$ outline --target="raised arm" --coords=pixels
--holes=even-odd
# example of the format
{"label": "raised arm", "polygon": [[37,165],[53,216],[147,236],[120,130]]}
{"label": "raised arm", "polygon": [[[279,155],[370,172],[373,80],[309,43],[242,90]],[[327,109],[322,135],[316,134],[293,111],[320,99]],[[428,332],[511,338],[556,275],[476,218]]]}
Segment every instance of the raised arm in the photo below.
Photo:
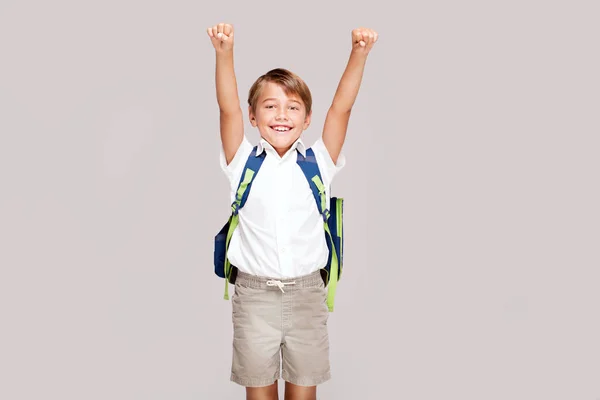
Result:
{"label": "raised arm", "polygon": [[233,44],[233,26],[229,24],[221,23],[206,30],[215,49],[216,57],[216,70],[215,75],[217,100],[220,111],[220,134],[223,148],[227,164],[229,164],[235,155],[243,139],[244,131],[243,116],[238,95],[237,84],[234,69]]}
{"label": "raised arm", "polygon": [[334,163],[336,163],[344,143],[351,111],[359,91],[366,62],[369,52],[378,38],[378,33],[370,29],[362,28],[352,30],[352,48],[350,57],[345,70],[340,81],[330,108],[327,114],[322,135],[324,144],[328,151]]}

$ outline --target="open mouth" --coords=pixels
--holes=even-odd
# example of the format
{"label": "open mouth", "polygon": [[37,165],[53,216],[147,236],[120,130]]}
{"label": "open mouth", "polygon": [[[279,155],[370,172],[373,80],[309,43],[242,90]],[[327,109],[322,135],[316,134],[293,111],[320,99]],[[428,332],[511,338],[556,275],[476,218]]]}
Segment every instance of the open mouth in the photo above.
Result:
{"label": "open mouth", "polygon": [[293,128],[286,126],[271,126],[270,128],[278,133],[284,133],[288,132]]}

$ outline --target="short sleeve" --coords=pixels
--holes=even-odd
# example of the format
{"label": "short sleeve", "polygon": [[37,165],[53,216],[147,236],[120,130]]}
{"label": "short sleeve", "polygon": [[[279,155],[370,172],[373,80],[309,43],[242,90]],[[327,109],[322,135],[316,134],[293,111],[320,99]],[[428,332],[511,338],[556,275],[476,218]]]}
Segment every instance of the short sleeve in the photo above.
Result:
{"label": "short sleeve", "polygon": [[328,150],[327,150],[321,137],[313,144],[312,148],[315,154],[319,168],[325,184],[328,188],[330,186],[334,178],[341,169],[345,166],[346,160],[343,151],[338,155],[337,164],[333,162]]}
{"label": "short sleeve", "polygon": [[245,135],[234,157],[228,165],[227,163],[222,145],[220,148],[220,159],[219,159],[221,168],[228,178],[233,191],[237,190],[237,186],[248,157],[252,151],[253,147]]}

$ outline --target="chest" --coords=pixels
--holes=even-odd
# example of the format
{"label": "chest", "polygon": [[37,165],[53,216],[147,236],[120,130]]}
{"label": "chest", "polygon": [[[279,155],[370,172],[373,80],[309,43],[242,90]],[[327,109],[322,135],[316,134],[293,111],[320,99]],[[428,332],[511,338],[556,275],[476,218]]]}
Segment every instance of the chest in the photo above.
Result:
{"label": "chest", "polygon": [[244,207],[247,213],[251,213],[254,217],[269,218],[275,214],[291,217],[295,215],[318,214],[314,198],[306,177],[294,159],[280,160],[266,158],[253,183],[251,191]]}

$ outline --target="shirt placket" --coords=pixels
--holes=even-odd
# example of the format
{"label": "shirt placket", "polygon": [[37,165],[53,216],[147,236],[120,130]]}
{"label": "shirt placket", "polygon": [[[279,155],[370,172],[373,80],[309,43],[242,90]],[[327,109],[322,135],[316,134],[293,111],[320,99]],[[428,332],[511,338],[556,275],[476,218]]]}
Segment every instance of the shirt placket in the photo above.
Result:
{"label": "shirt placket", "polygon": [[277,177],[277,196],[278,200],[276,206],[276,221],[278,254],[281,273],[287,275],[290,273],[292,265],[292,254],[290,246],[290,227],[288,217],[287,198],[290,194],[290,177],[288,173],[289,166],[286,160],[289,157],[280,160]]}

